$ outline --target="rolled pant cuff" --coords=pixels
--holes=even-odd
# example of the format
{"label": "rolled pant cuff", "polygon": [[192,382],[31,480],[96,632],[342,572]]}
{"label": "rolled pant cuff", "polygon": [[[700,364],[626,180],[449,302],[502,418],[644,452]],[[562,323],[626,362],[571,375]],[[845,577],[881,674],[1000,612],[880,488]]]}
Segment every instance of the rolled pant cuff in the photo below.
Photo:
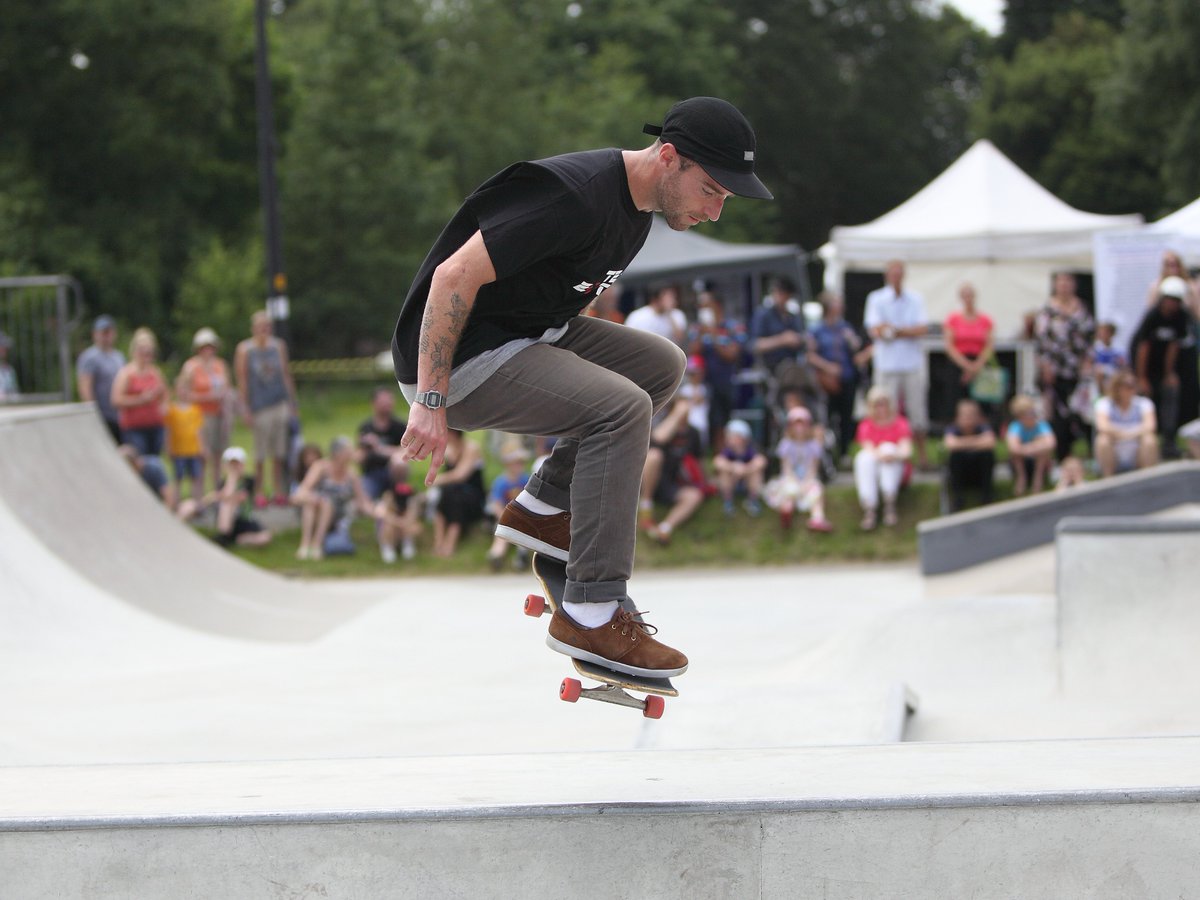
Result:
{"label": "rolled pant cuff", "polygon": [[579,582],[568,580],[564,591],[563,602],[582,603],[620,602],[627,597],[627,584],[624,580],[600,582]]}
{"label": "rolled pant cuff", "polygon": [[542,480],[539,475],[535,474],[530,477],[525,489],[538,500],[563,510],[570,511],[570,492],[557,487]]}

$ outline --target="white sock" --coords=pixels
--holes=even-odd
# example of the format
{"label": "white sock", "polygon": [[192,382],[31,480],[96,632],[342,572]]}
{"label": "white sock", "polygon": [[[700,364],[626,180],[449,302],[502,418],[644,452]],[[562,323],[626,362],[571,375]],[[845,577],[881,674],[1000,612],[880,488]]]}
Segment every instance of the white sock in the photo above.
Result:
{"label": "white sock", "polygon": [[619,601],[611,601],[607,602],[566,602],[562,604],[563,610],[568,616],[581,626],[587,628],[594,628],[606,624],[611,621],[619,606]]}
{"label": "white sock", "polygon": [[520,495],[516,498],[516,502],[535,515],[545,516],[557,514],[563,512],[564,510],[544,502],[535,497],[526,490],[523,490]]}

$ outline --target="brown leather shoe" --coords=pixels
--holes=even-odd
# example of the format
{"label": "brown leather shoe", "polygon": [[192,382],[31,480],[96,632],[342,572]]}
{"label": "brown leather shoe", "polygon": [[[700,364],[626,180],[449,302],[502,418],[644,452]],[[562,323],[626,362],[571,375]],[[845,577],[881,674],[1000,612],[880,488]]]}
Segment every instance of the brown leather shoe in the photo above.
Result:
{"label": "brown leather shoe", "polygon": [[513,544],[564,562],[569,561],[570,533],[570,512],[564,512],[544,516],[534,514],[514,500],[507,504],[498,521],[494,534]]}
{"label": "brown leather shoe", "polygon": [[626,609],[620,607],[611,621],[595,628],[583,628],[560,609],[553,614],[546,643],[553,649],[577,659],[594,663],[619,672],[647,677],[668,678],[683,674],[687,670],[688,661],[685,655],[653,638],[656,629],[633,615]]}

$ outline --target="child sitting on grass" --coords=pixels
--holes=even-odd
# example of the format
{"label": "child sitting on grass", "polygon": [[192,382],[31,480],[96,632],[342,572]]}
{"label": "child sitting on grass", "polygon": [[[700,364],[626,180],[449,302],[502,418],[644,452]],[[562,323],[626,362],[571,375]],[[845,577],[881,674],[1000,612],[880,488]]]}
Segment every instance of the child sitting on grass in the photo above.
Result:
{"label": "child sitting on grass", "polygon": [[734,496],[738,488],[742,487],[746,493],[745,509],[752,516],[758,516],[761,511],[760,499],[767,462],[766,457],[758,451],[753,441],[751,428],[745,420],[735,419],[727,424],[724,431],[724,442],[722,448],[715,456],[713,462],[716,483],[724,503],[724,511],[728,517],[735,513]]}
{"label": "child sitting on grass", "polygon": [[1050,424],[1038,415],[1037,404],[1034,398],[1027,396],[1018,396],[1009,404],[1013,419],[1006,432],[1006,440],[1014,477],[1013,494],[1018,497],[1030,490],[1035,494],[1041,492],[1053,461],[1056,445],[1056,440]]}
{"label": "child sitting on grass", "polygon": [[780,475],[766,484],[765,499],[770,507],[779,511],[781,524],[784,529],[790,528],[796,509],[811,513],[806,527],[817,532],[831,532],[832,526],[825,517],[823,486],[820,476],[820,465],[823,451],[822,444],[814,432],[812,416],[804,406],[791,408],[787,414],[785,435],[779,442],[775,452],[781,463]]}
{"label": "child sitting on grass", "polygon": [[226,449],[222,456],[223,475],[214,498],[217,506],[215,541],[224,548],[236,544],[240,546],[264,546],[272,541],[272,534],[250,515],[251,499],[254,494],[254,479],[245,475],[246,454],[243,448],[235,446]]}

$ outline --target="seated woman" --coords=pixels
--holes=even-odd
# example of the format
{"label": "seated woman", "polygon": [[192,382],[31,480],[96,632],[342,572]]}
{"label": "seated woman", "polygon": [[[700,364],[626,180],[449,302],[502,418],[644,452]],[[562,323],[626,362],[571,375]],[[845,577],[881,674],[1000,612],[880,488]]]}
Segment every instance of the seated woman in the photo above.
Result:
{"label": "seated woman", "polygon": [[452,556],[464,529],[483,517],[486,494],[483,479],[484,453],[477,443],[466,439],[462,431],[450,428],[444,458],[444,469],[435,476],[432,487],[436,489],[436,504],[434,518],[434,556],[446,558]]}
{"label": "seated woman", "polygon": [[349,526],[356,512],[373,517],[374,511],[359,480],[352,470],[353,446],[349,438],[340,435],[331,442],[329,458],[313,461],[303,480],[293,494],[293,502],[301,506],[301,541],[295,557],[301,560],[320,560],[323,556],[354,553],[355,548],[349,536]]}
{"label": "seated woman", "polygon": [[1102,477],[1109,477],[1119,472],[1130,471],[1155,465],[1158,461],[1157,418],[1153,401],[1136,394],[1136,380],[1132,372],[1122,371],[1111,377],[1108,394],[1097,402],[1095,409],[1095,455]]}
{"label": "seated woman", "polygon": [[945,430],[944,441],[948,454],[948,489],[950,497],[950,512],[960,511],[965,506],[965,495],[968,490],[979,490],[983,505],[992,502],[995,459],[995,435],[990,425],[984,417],[980,405],[972,399],[964,399],[957,402],[955,420]]}
{"label": "seated woman", "polygon": [[381,558],[384,563],[390,564],[396,561],[396,545],[400,545],[403,559],[410,560],[416,557],[416,540],[422,532],[421,515],[423,497],[414,492],[408,482],[409,476],[408,465],[393,456],[388,463],[388,482],[375,508],[375,515],[379,523],[378,538]]}
{"label": "seated woman", "polygon": [[724,511],[728,517],[735,513],[734,496],[740,487],[746,492],[745,508],[751,516],[758,516],[761,511],[760,497],[762,492],[767,459],[755,446],[749,424],[740,419],[734,419],[725,426],[722,449],[714,456],[713,463],[716,483],[724,503]]}
{"label": "seated woman", "polygon": [[1013,490],[1014,496],[1023,496],[1029,488],[1036,494],[1042,490],[1053,461],[1057,444],[1055,435],[1048,421],[1038,415],[1037,401],[1031,397],[1022,395],[1013,399],[1009,407],[1013,417],[1006,433],[1006,442],[1014,475]]}
{"label": "seated woman", "polygon": [[904,475],[906,465],[912,454],[912,432],[906,419],[897,413],[891,392],[878,385],[871,388],[866,397],[868,416],[859,423],[856,439],[861,447],[854,460],[854,475],[859,502],[864,512],[860,525],[863,530],[873,530],[876,526],[881,493],[884,509],[883,523],[889,527],[897,524],[896,500]]}
{"label": "seated woman", "polygon": [[[640,512],[641,526],[650,538],[664,546],[670,543],[674,530],[688,520],[714,491],[707,483],[700,460],[702,452],[699,433],[686,421],[691,403],[681,395],[677,395],[671,406],[660,414],[662,418],[652,428],[649,450],[643,468],[641,483]],[[654,522],[654,507],[656,503],[670,508],[661,522]]]}

